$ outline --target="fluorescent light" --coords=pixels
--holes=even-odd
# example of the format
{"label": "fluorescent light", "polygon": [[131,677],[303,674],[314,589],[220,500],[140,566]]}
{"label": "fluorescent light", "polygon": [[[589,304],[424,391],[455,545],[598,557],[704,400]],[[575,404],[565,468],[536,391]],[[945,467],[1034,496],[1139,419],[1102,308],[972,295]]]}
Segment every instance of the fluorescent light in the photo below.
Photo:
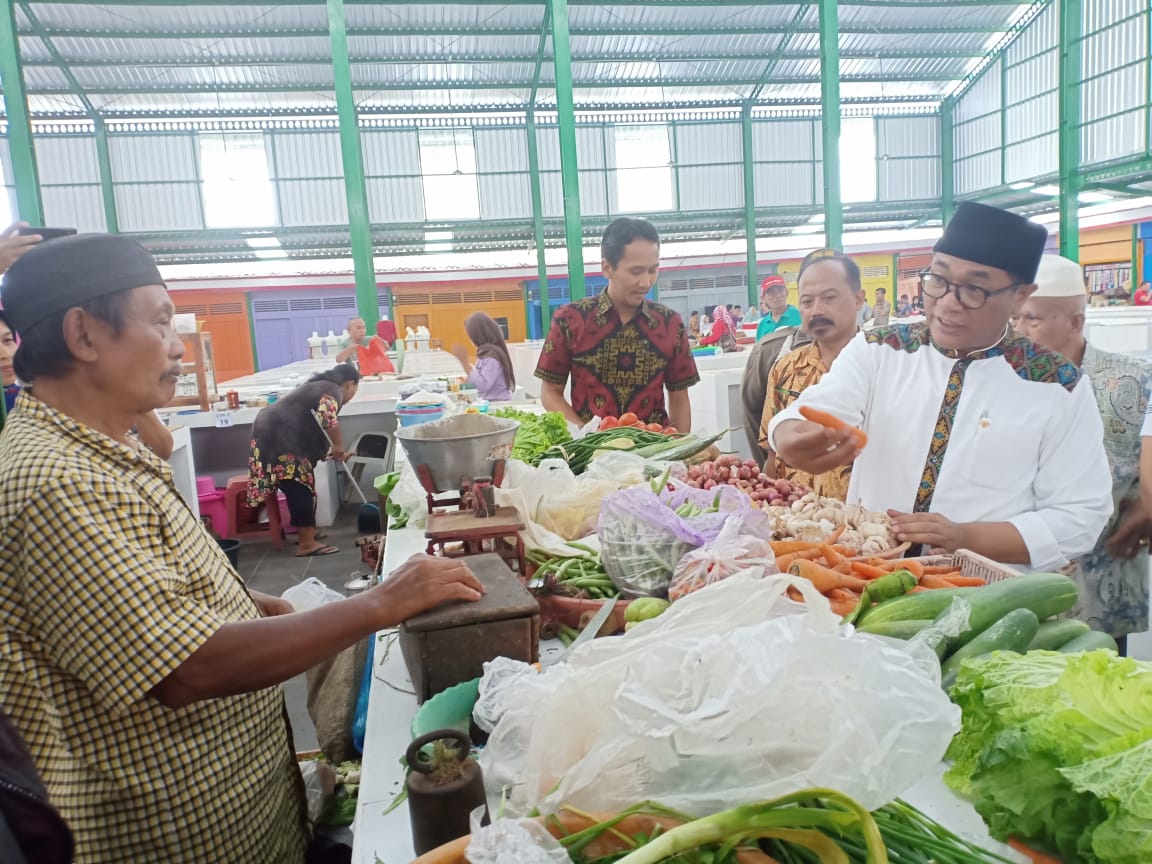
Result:
{"label": "fluorescent light", "polygon": [[1019,181],[1009,184],[1009,188],[1014,190],[1021,191],[1030,189],[1035,185],[1029,181]]}
{"label": "fluorescent light", "polygon": [[269,260],[284,259],[288,257],[287,253],[281,249],[257,249],[254,253],[255,257],[259,259]]}
{"label": "fluorescent light", "polygon": [[280,241],[274,237],[251,237],[246,239],[246,243],[249,247],[258,249],[261,248],[280,248]]}
{"label": "fluorescent light", "polygon": [[819,234],[824,232],[823,226],[818,224],[807,224],[803,225],[795,226],[792,231],[793,234]]}
{"label": "fluorescent light", "polygon": [[1093,204],[1108,202],[1113,200],[1113,196],[1104,192],[1094,191],[1086,191],[1078,194],[1078,199],[1080,203]]}
{"label": "fluorescent light", "polygon": [[1030,191],[1035,194],[1045,196],[1056,196],[1060,194],[1060,189],[1058,186],[1050,185],[1044,185],[1031,188]]}
{"label": "fluorescent light", "polygon": [[823,224],[825,221],[825,214],[821,213],[814,216],[809,219],[809,223],[814,224]]}

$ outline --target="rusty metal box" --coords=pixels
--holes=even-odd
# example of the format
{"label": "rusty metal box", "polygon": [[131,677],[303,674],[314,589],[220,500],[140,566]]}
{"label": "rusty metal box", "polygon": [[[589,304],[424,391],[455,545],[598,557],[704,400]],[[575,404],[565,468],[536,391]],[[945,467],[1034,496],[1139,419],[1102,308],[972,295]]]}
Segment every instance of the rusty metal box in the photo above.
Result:
{"label": "rusty metal box", "polygon": [[499,555],[489,553],[463,558],[486,589],[485,595],[478,602],[454,602],[445,604],[407,620],[399,627],[399,644],[419,703],[448,687],[481,676],[484,662],[503,656],[534,664],[539,658],[540,616],[538,603]]}

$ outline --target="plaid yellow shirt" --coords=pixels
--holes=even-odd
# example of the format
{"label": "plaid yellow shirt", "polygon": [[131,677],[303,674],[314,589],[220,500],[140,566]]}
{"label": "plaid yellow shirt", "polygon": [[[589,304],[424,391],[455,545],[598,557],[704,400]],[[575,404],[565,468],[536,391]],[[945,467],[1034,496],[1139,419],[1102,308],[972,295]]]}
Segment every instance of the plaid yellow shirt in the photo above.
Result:
{"label": "plaid yellow shirt", "polygon": [[147,694],[227,622],[258,618],[259,612],[221,550],[178,496],[168,466],[143,448],[136,452],[51,409],[25,391],[0,437],[0,703],[25,739],[54,802],[76,836],[76,862],[150,862],[212,864],[303,861],[306,840],[299,781],[280,688],[195,703],[178,710],[167,709]]}

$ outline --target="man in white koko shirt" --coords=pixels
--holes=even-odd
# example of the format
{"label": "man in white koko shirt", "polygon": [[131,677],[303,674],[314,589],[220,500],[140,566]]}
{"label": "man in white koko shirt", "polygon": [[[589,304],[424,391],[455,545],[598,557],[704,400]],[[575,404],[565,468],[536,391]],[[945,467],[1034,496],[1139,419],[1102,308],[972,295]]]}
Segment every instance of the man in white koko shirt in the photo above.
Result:
{"label": "man in white koko shirt", "polygon": [[[926,320],[919,324],[897,324],[858,335],[841,353],[826,375],[769,424],[768,438],[780,458],[808,472],[819,473],[854,462],[847,500],[890,515],[896,540],[948,551],[966,548],[998,561],[1038,569],[1055,569],[1093,548],[1112,512],[1111,477],[1103,443],[1103,428],[1088,379],[1067,359],[1015,334],[1008,325],[1012,313],[1035,289],[1036,272],[1048,236],[1045,228],[1014,213],[966,202],[958,207],[921,278]],[[863,450],[850,430],[832,430],[802,419],[798,409],[805,406],[824,410],[868,434]]]}

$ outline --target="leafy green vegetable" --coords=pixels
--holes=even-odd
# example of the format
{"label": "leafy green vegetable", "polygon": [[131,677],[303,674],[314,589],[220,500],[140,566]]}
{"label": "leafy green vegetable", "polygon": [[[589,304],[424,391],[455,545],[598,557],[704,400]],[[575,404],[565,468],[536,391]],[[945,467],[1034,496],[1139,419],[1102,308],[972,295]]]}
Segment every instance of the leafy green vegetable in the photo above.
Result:
{"label": "leafy green vegetable", "polygon": [[541,414],[530,413],[506,408],[490,411],[491,415],[519,421],[521,425],[517,431],[511,457],[519,461],[534,465],[539,463],[541,455],[554,445],[572,440],[572,436],[565,418],[558,411]]}
{"label": "leafy green vegetable", "polygon": [[965,662],[951,696],[963,711],[963,725],[948,754],[955,762],[946,779],[950,786],[971,797],[996,838],[1015,836],[1057,855],[1066,864],[1138,864],[1152,860],[1152,664],[1142,663],[1103,650],[1076,654],[1036,651],[1023,655],[998,651],[984,660]]}
{"label": "leafy green vegetable", "polygon": [[375,478],[374,485],[379,495],[385,499],[385,514],[392,519],[391,528],[402,528],[407,525],[409,514],[391,499],[390,494],[399,482],[401,477],[400,472],[392,472]]}

